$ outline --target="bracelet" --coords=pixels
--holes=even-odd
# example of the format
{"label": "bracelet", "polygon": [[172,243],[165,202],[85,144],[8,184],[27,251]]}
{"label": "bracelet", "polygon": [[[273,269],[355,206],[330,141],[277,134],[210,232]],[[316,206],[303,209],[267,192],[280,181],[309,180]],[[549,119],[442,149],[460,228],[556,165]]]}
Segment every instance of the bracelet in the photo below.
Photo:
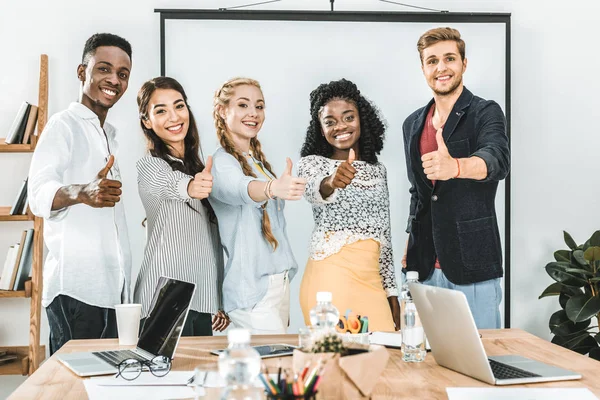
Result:
{"label": "bracelet", "polygon": [[458,158],[455,158],[457,165],[458,170],[457,175],[452,179],[458,178],[460,175],[460,164]]}
{"label": "bracelet", "polygon": [[269,180],[265,186],[264,192],[265,196],[269,199],[273,199],[273,197],[271,193],[271,187],[273,180]]}

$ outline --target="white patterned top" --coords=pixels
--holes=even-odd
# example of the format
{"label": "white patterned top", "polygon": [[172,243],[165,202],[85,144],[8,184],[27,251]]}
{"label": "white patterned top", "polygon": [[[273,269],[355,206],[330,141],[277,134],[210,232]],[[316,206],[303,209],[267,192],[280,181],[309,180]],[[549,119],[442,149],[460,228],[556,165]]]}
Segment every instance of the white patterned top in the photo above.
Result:
{"label": "white patterned top", "polygon": [[379,267],[383,286],[388,297],[398,295],[391,240],[390,207],[386,168],[382,163],[370,164],[363,161],[354,161],[352,165],[358,171],[349,186],[343,189],[337,189],[327,199],[323,199],[320,193],[320,184],[324,178],[334,173],[342,161],[315,155],[300,158],[298,165],[298,176],[307,179],[304,197],[311,203],[315,225],[312,233],[309,252],[312,259],[321,260],[340,251],[342,247],[360,240],[372,239],[380,243]]}

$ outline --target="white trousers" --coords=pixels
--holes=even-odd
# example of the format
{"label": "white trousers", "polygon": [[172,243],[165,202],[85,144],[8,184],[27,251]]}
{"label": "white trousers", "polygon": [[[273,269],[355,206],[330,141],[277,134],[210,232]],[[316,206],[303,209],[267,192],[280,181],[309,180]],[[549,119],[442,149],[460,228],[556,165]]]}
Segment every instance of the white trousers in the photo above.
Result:
{"label": "white trousers", "polygon": [[289,319],[290,298],[288,273],[286,272],[269,276],[269,281],[267,291],[264,297],[252,308],[248,308],[236,309],[228,313],[232,323],[233,327],[249,329],[253,335],[277,334],[285,334],[287,330]]}

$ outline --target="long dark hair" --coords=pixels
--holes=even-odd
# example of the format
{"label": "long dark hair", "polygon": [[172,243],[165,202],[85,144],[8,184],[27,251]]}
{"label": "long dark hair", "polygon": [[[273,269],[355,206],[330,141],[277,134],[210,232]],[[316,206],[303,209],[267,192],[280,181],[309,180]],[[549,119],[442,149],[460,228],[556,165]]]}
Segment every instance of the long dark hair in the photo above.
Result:
{"label": "long dark hair", "polygon": [[[168,77],[157,77],[144,83],[138,93],[137,99],[140,121],[140,125],[148,143],[148,150],[152,156],[160,158],[169,164],[173,170],[177,170],[193,177],[204,169],[205,166],[201,158],[202,152],[200,144],[199,135],[194,116],[188,104],[187,96],[181,84],[175,79]],[[172,148],[161,139],[152,129],[146,128],[143,121],[148,119],[148,107],[152,94],[158,89],[171,89],[179,92],[182,96],[189,113],[189,123],[188,131],[184,140],[184,155],[181,163],[168,156],[174,156]],[[208,199],[202,199],[202,204],[206,208],[212,222],[216,222],[216,217]]]}

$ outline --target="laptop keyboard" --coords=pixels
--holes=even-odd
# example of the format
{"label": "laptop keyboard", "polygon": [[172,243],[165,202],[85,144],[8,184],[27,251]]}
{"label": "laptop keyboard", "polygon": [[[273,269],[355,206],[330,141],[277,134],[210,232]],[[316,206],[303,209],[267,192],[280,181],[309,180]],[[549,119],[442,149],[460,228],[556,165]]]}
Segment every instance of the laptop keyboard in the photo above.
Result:
{"label": "laptop keyboard", "polygon": [[136,353],[130,350],[119,350],[117,351],[113,351],[93,352],[94,355],[98,357],[112,365],[116,367],[123,361],[127,359],[134,359],[142,361],[146,361],[145,359]]}
{"label": "laptop keyboard", "polygon": [[540,377],[540,375],[517,368],[513,366],[498,362],[492,359],[488,359],[494,376],[498,379],[506,380],[507,379],[514,379],[534,377]]}

